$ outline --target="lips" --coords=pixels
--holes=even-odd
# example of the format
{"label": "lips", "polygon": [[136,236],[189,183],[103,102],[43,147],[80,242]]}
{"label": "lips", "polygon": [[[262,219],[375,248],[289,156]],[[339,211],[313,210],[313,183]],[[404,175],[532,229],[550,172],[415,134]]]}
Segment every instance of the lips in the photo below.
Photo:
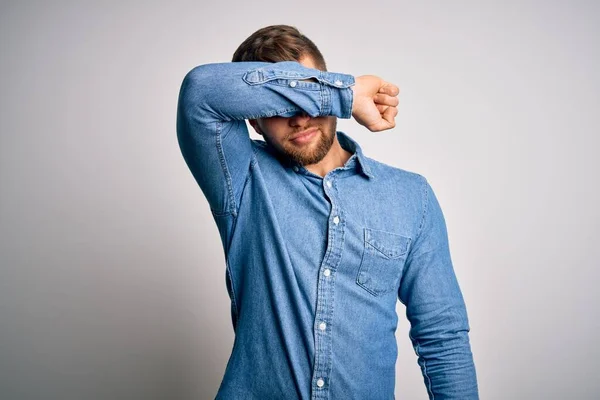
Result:
{"label": "lips", "polygon": [[301,132],[297,134],[290,138],[290,141],[297,143],[303,143],[308,141],[317,133],[318,129],[319,128],[310,128],[306,130]]}

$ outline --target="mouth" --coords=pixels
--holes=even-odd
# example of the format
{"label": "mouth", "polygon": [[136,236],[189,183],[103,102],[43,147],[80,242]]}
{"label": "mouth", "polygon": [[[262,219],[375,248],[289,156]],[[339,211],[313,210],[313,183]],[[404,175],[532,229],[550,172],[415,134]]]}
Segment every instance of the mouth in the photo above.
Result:
{"label": "mouth", "polygon": [[301,132],[300,132],[292,137],[290,141],[297,144],[302,144],[306,143],[312,139],[316,134],[318,132],[318,128],[310,128],[306,130]]}

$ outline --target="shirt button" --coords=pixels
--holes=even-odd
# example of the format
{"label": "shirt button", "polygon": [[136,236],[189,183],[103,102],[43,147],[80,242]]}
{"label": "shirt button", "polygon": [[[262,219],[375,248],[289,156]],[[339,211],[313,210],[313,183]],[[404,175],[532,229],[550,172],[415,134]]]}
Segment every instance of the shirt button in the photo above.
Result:
{"label": "shirt button", "polygon": [[337,80],[333,83],[337,86],[342,86],[343,84],[344,83],[340,80]]}
{"label": "shirt button", "polygon": [[294,167],[292,169],[296,172],[300,171],[298,170],[300,169],[296,166],[292,166]]}
{"label": "shirt button", "polygon": [[332,274],[331,273],[330,269],[325,269],[323,272],[324,276],[328,277]]}
{"label": "shirt button", "polygon": [[321,322],[319,325],[319,329],[322,331],[325,331],[327,326],[325,322]]}
{"label": "shirt button", "polygon": [[340,220],[338,216],[335,216],[333,220],[334,224],[338,225],[337,224],[341,221]]}
{"label": "shirt button", "polygon": [[331,181],[327,181],[326,183],[329,188],[333,187],[332,186],[332,185]]}
{"label": "shirt button", "polygon": [[320,389],[321,388],[323,387],[325,383],[323,379],[321,379],[321,378],[317,380],[317,385]]}
{"label": "shirt button", "polygon": [[288,84],[292,87],[296,87],[297,83],[296,81],[292,81]]}

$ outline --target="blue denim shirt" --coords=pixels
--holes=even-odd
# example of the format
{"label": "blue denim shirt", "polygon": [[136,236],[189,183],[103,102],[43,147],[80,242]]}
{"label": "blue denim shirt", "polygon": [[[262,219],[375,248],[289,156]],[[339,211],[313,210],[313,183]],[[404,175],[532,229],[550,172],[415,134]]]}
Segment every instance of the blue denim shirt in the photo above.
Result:
{"label": "blue denim shirt", "polygon": [[291,61],[274,63],[248,62],[206,64],[192,69],[184,78],[179,96],[177,130],[182,155],[208,201],[221,236],[226,262],[226,285],[230,298],[235,341],[216,399],[326,399],[361,400],[394,399],[398,298],[406,307],[406,315],[411,325],[410,336],[430,399],[478,399],[478,389],[468,334],[470,330],[465,304],[452,266],[444,218],[434,192],[423,176],[378,162],[365,156],[357,143],[341,131],[336,133],[342,147],[352,154],[346,164],[321,177],[290,161],[281,159],[266,142],[250,139],[244,119],[278,116],[289,117],[303,111],[314,117],[326,115],[351,118],[354,79],[353,75],[319,71]]}

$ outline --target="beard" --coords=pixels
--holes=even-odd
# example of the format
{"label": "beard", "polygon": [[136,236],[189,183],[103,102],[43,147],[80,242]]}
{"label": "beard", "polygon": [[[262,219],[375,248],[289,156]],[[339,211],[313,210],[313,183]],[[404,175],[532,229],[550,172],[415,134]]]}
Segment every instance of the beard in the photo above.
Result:
{"label": "beard", "polygon": [[[315,127],[319,129],[315,141],[306,146],[300,147],[293,144],[286,138],[280,145],[276,145],[270,141],[266,135],[263,136],[266,142],[278,152],[280,156],[304,166],[318,163],[325,157],[333,145],[336,133],[337,123],[337,119],[333,119],[332,121],[322,125],[303,127],[303,130]],[[297,132],[293,132],[288,136],[290,137]]]}

